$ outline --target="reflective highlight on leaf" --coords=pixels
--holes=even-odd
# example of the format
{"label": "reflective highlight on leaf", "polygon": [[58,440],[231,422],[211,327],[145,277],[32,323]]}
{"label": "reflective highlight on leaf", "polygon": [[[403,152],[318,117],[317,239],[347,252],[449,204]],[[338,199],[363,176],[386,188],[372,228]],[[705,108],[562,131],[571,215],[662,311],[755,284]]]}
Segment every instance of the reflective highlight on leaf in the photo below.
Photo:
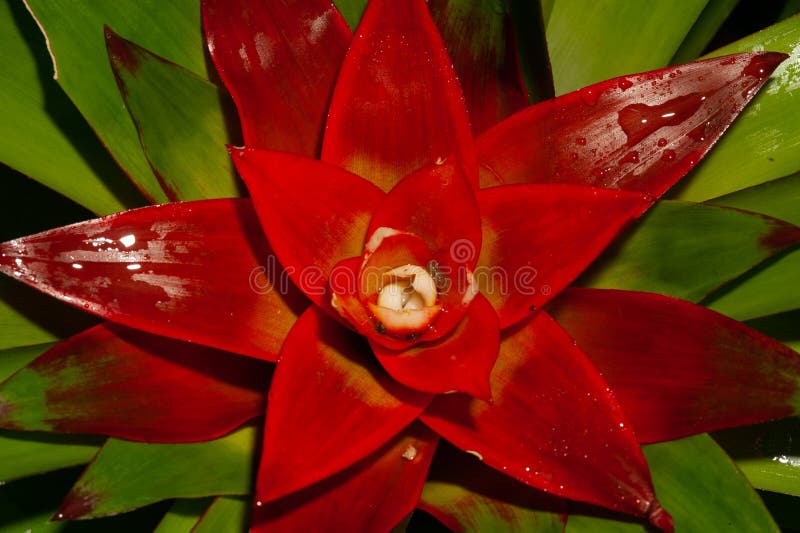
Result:
{"label": "reflective highlight on leaf", "polygon": [[778,53],[762,52],[723,57],[605,81],[529,108],[483,134],[476,141],[483,186],[506,183],[539,182],[571,183],[643,192],[657,198],[696,165],[786,56]]}
{"label": "reflective highlight on leaf", "polygon": [[288,283],[280,284],[280,268],[266,243],[249,200],[209,200],[143,208],[52,230],[0,244],[0,271],[57,298],[113,321],[145,331],[273,361],[304,300]]}

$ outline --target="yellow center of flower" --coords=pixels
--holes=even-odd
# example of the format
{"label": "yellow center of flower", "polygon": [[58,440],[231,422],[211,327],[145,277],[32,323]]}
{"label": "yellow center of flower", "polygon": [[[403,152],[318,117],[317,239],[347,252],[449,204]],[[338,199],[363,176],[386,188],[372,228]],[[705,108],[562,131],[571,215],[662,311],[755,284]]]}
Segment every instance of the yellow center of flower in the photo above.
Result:
{"label": "yellow center of flower", "polygon": [[394,268],[382,275],[381,286],[378,292],[376,304],[370,306],[373,313],[387,332],[401,335],[418,333],[426,329],[441,310],[441,306],[437,305],[438,293],[436,284],[434,279],[426,269],[418,265],[409,265]]}
{"label": "yellow center of flower", "polygon": [[377,302],[378,306],[397,311],[407,310],[411,311],[433,306],[436,302],[437,296],[437,288],[431,275],[423,267],[416,265],[406,265],[395,268],[384,274],[383,278],[384,282],[379,292]]}

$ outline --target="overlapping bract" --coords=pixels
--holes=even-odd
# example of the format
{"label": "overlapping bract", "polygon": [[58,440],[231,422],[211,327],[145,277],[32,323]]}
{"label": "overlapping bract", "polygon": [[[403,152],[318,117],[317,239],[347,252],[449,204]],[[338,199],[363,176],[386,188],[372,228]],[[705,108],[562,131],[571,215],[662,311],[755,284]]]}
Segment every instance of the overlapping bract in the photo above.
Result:
{"label": "overlapping bract", "polygon": [[[345,56],[350,36],[339,14],[326,1],[268,2],[205,0],[202,9],[212,57],[238,107],[247,147],[230,151],[253,200],[197,202],[147,208],[2,244],[1,271],[125,326],[278,362],[269,392],[254,530],[324,523],[346,529],[389,528],[414,508],[440,435],[498,470],[549,493],[648,518],[657,527],[670,530],[672,521],[657,501],[639,444],[796,412],[798,356],[776,342],[690,304],[682,304],[702,335],[673,336],[656,331],[663,314],[675,313],[675,302],[629,293],[569,291],[552,304],[555,320],[544,309],[616,236],[705,154],[784,56],[771,53],[742,54],[606,82],[524,110],[473,139],[467,115],[502,118],[506,112],[471,95],[468,111],[452,65],[424,1],[372,0]],[[755,408],[739,406],[736,393],[713,397],[725,406],[717,418],[683,429],[684,420],[705,415],[702,387],[672,395],[677,374],[646,383],[664,412],[640,409],[627,399],[637,394],[642,358],[652,357],[666,368],[669,352],[707,358],[687,378],[706,380],[707,389],[744,390],[754,385],[745,370],[724,373],[730,348],[744,342],[759,360],[758,383],[775,384],[772,371],[780,370],[780,394],[768,395]],[[442,308],[423,332],[392,336],[370,308],[376,289],[365,280],[366,267],[393,268],[411,263],[442,274],[437,296]],[[50,368],[52,352],[0,386],[0,423],[26,429],[24,392],[28,373]],[[218,361],[229,369],[231,386],[209,400],[240,403],[235,424],[253,405],[253,374],[232,355]],[[102,389],[104,376],[90,372],[64,394],[49,394],[38,410],[67,410],[83,390]],[[62,417],[53,429],[118,434],[112,427]],[[632,302],[642,308],[633,327],[613,311]],[[213,352],[187,344],[183,356],[205,362]],[[137,341],[136,356],[160,357],[159,350]],[[510,93],[500,101],[518,102],[516,83],[493,89]],[[138,439],[187,440],[166,430]],[[682,329],[678,318],[666,322],[666,331]],[[597,370],[613,369],[606,383]],[[735,363],[746,365],[743,348]]]}

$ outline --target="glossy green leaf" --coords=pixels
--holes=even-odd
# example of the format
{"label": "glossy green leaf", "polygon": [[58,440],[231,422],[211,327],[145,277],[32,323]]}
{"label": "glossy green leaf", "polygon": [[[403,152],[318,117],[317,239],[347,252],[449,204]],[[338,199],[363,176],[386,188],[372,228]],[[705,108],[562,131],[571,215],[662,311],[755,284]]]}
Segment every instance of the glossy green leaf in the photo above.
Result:
{"label": "glossy green leaf", "polygon": [[221,497],[216,499],[203,516],[192,531],[192,533],[244,533],[248,531],[251,504],[249,498]]}
{"label": "glossy green leaf", "polygon": [[705,7],[671,60],[672,65],[693,61],[703,52],[712,40],[714,36],[739,2],[739,0],[709,0]]}
{"label": "glossy green leaf", "polygon": [[3,103],[3,119],[0,123],[0,161],[12,167],[81,204],[98,214],[108,214],[141,204],[144,200],[109,156],[81,115],[51,78],[50,61],[44,41],[34,21],[27,12],[22,2],[4,2],[0,7],[0,82],[0,99]]}
{"label": "glossy green leaf", "polygon": [[334,3],[352,30],[355,30],[359,23],[364,10],[369,0],[334,0]]}
{"label": "glossy green leaf", "polygon": [[511,13],[519,56],[519,64],[528,93],[529,101],[534,104],[554,97],[554,91],[550,61],[548,54],[546,37],[545,33],[546,17],[550,14],[543,11],[552,5],[552,0],[540,2],[527,0],[510,0]]}
{"label": "glossy green leaf", "polygon": [[[706,303],[709,307],[739,320],[747,320],[792,310],[800,306],[800,250],[795,249],[783,254],[711,296]],[[721,197],[710,200],[709,203],[728,206],[760,212],[800,225],[800,210],[797,206],[800,201],[800,173],[791,176],[752,187]]]}
{"label": "glossy green leaf", "polygon": [[167,2],[156,0],[120,0],[112,2],[99,2],[88,0],[25,0],[48,38],[55,65],[55,75],[60,85],[95,130],[113,156],[142,191],[152,200],[162,202],[167,199],[149,167],[141,149],[135,127],[121,100],[108,62],[103,27],[106,24],[125,37],[133,40],[150,50],[203,76],[207,74],[200,20],[200,10],[195,0],[178,0]]}
{"label": "glossy green leaf", "polygon": [[705,6],[707,0],[684,0],[680,2],[622,2],[614,0],[598,0],[594,2],[583,0],[560,0],[554,3],[546,28],[547,39],[556,94],[562,94],[612,77],[651,70],[667,65]]}
{"label": "glossy green leaf", "polygon": [[772,218],[732,209],[683,202],[663,201],[654,207],[636,228],[616,243],[578,282],[584,286],[657,292],[697,302],[724,283],[743,274],[800,238],[800,229]]}
{"label": "glossy green leaf", "polygon": [[[235,109],[226,92],[182,67],[163,59],[109,31],[107,37],[109,57],[123,97],[139,132],[143,150],[170,199],[181,201],[240,196],[235,172],[226,145],[241,143]],[[226,117],[231,117],[232,126],[226,121]]]}
{"label": "glossy green leaf", "polygon": [[[764,532],[777,533],[778,529],[759,497],[727,456],[708,435],[703,434],[685,439],[643,447],[654,481],[656,491],[662,504],[674,516],[675,530],[682,533],[720,531]],[[567,526],[567,533],[641,532],[650,531],[642,524],[618,520],[616,516],[587,514],[584,508],[577,513],[571,513]]]}
{"label": "glossy green leaf", "polygon": [[206,442],[186,444],[146,444],[114,439],[108,441],[66,498],[59,512],[65,519],[106,516],[126,511],[171,498],[197,498],[213,495],[241,495],[250,493],[257,432],[254,426],[247,426],[223,438]]}
{"label": "glossy green leaf", "polygon": [[754,50],[768,50],[789,53],[790,57],[779,66],[763,89],[754,98],[742,114],[695,170],[677,189],[673,196],[685,200],[702,201],[791,174],[800,170],[800,108],[797,90],[800,86],[800,17],[793,17],[709,54],[709,57]]}
{"label": "glossy green leaf", "polygon": [[194,527],[209,507],[214,500],[211,498],[204,498],[200,499],[179,499],[175,501],[156,528],[153,533],[190,533]]}
{"label": "glossy green leaf", "polygon": [[800,418],[789,418],[781,421],[725,431],[717,433],[715,437],[735,461],[740,470],[756,488],[800,497]]}

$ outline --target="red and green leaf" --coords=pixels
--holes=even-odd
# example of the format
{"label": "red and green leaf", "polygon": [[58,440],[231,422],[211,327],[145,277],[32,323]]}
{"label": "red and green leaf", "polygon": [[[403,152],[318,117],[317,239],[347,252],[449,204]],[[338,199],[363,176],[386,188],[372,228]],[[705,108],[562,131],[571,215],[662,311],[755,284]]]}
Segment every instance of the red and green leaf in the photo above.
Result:
{"label": "red and green leaf", "polygon": [[541,182],[578,184],[638,191],[657,198],[697,164],[765,82],[771,73],[787,56],[779,53],[763,52],[728,56],[605,81],[531,107],[484,133],[476,140],[482,185]]}
{"label": "red and green leaf", "polygon": [[554,317],[569,333],[610,384],[641,442],[658,442],[707,431],[784,417],[800,411],[800,355],[787,347],[735,321],[696,305],[656,294],[598,289],[569,289],[551,306]]}
{"label": "red and green leaf", "polygon": [[465,97],[473,133],[477,135],[528,105],[528,99],[520,69],[516,42],[508,2],[492,0],[433,0],[428,3],[432,15],[452,60]]}
{"label": "red and green leaf", "polygon": [[0,425],[6,428],[76,433],[93,433],[135,440],[173,442],[205,440],[221,436],[262,412],[271,374],[271,365],[256,360],[111,325],[101,325],[62,342],[17,372],[0,386]]}

